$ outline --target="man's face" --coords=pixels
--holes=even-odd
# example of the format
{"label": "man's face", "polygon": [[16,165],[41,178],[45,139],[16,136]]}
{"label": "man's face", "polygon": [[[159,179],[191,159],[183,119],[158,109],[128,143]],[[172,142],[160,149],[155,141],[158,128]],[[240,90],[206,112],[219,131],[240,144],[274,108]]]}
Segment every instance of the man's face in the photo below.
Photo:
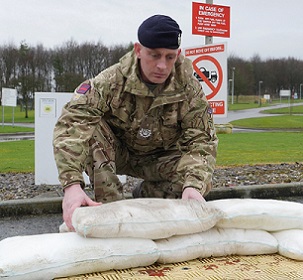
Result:
{"label": "man's face", "polygon": [[159,84],[164,83],[169,76],[176,61],[181,51],[180,49],[168,49],[164,48],[150,49],[145,47],[138,43],[136,43],[134,47],[136,55],[140,61],[142,79],[146,82],[150,83]]}

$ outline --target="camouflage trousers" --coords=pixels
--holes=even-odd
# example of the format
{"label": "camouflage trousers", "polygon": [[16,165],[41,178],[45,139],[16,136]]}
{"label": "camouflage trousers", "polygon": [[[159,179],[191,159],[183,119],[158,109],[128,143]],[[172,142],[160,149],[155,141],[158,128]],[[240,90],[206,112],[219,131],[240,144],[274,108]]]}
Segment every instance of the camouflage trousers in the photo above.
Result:
{"label": "camouflage trousers", "polygon": [[102,121],[95,131],[89,142],[89,154],[86,163],[86,172],[94,189],[96,201],[103,202],[108,202],[123,199],[123,190],[122,185],[117,175],[127,175],[138,178],[145,179],[140,187],[140,197],[167,198],[181,198],[183,183],[176,171],[177,165],[181,156],[180,152],[175,149],[169,150],[163,152],[150,155],[135,155],[129,152],[121,142],[114,134],[106,122]]}

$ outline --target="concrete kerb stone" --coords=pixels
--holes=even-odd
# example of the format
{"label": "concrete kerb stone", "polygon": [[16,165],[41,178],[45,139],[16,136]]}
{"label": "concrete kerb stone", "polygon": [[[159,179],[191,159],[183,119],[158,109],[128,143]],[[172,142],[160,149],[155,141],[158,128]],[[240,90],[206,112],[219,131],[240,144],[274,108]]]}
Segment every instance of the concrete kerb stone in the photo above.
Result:
{"label": "concrete kerb stone", "polygon": [[273,184],[256,185],[246,186],[242,186],[219,188],[213,189],[206,198],[208,200],[222,199],[229,198],[247,198],[270,199],[280,199],[292,197],[303,197],[303,181],[298,183]]}
{"label": "concrete kerb stone", "polygon": [[11,200],[0,202],[0,218],[16,216],[27,215],[32,215],[53,214],[57,214],[62,212],[62,197],[57,197],[55,198],[39,198],[25,199]]}
{"label": "concrete kerb stone", "polygon": [[[215,188],[207,195],[206,200],[224,199],[231,198],[247,198],[270,199],[281,199],[290,200],[297,197],[303,198],[303,182],[298,183],[276,184],[242,186],[219,188]],[[35,198],[29,199],[11,200],[0,202],[0,218],[17,216],[28,215],[55,214],[62,213],[62,197],[57,197],[55,198]]]}

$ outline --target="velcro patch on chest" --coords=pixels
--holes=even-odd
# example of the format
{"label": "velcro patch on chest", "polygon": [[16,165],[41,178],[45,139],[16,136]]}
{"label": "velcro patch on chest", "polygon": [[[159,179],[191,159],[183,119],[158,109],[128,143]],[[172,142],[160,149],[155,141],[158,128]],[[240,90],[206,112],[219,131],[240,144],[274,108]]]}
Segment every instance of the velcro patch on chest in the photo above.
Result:
{"label": "velcro patch on chest", "polygon": [[90,84],[84,83],[77,89],[77,90],[76,92],[80,94],[84,94],[88,91],[89,91],[91,87]]}

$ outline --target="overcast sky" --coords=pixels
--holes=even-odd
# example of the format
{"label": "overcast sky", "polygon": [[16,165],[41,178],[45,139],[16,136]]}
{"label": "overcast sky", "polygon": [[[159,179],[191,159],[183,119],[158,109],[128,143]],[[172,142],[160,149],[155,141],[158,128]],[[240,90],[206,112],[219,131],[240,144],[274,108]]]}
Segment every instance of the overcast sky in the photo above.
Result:
{"label": "overcast sky", "polygon": [[[0,0],[0,45],[11,43],[18,45],[23,41],[30,45],[35,47],[39,42],[48,48],[52,48],[72,39],[79,43],[86,42],[101,42],[107,46],[115,44],[126,44],[137,41],[137,29],[143,20],[154,14],[165,14],[174,18],[179,24],[183,32],[182,41],[182,47],[202,46],[205,42],[204,36],[192,35],[192,2],[206,3],[204,1],[174,0],[32,0]],[[281,58],[294,57],[303,60],[303,0],[213,0],[214,4],[218,5],[229,6],[231,10],[231,38],[214,37],[214,43],[227,42],[228,55],[235,55],[247,59],[257,54],[263,59],[272,58]]]}

